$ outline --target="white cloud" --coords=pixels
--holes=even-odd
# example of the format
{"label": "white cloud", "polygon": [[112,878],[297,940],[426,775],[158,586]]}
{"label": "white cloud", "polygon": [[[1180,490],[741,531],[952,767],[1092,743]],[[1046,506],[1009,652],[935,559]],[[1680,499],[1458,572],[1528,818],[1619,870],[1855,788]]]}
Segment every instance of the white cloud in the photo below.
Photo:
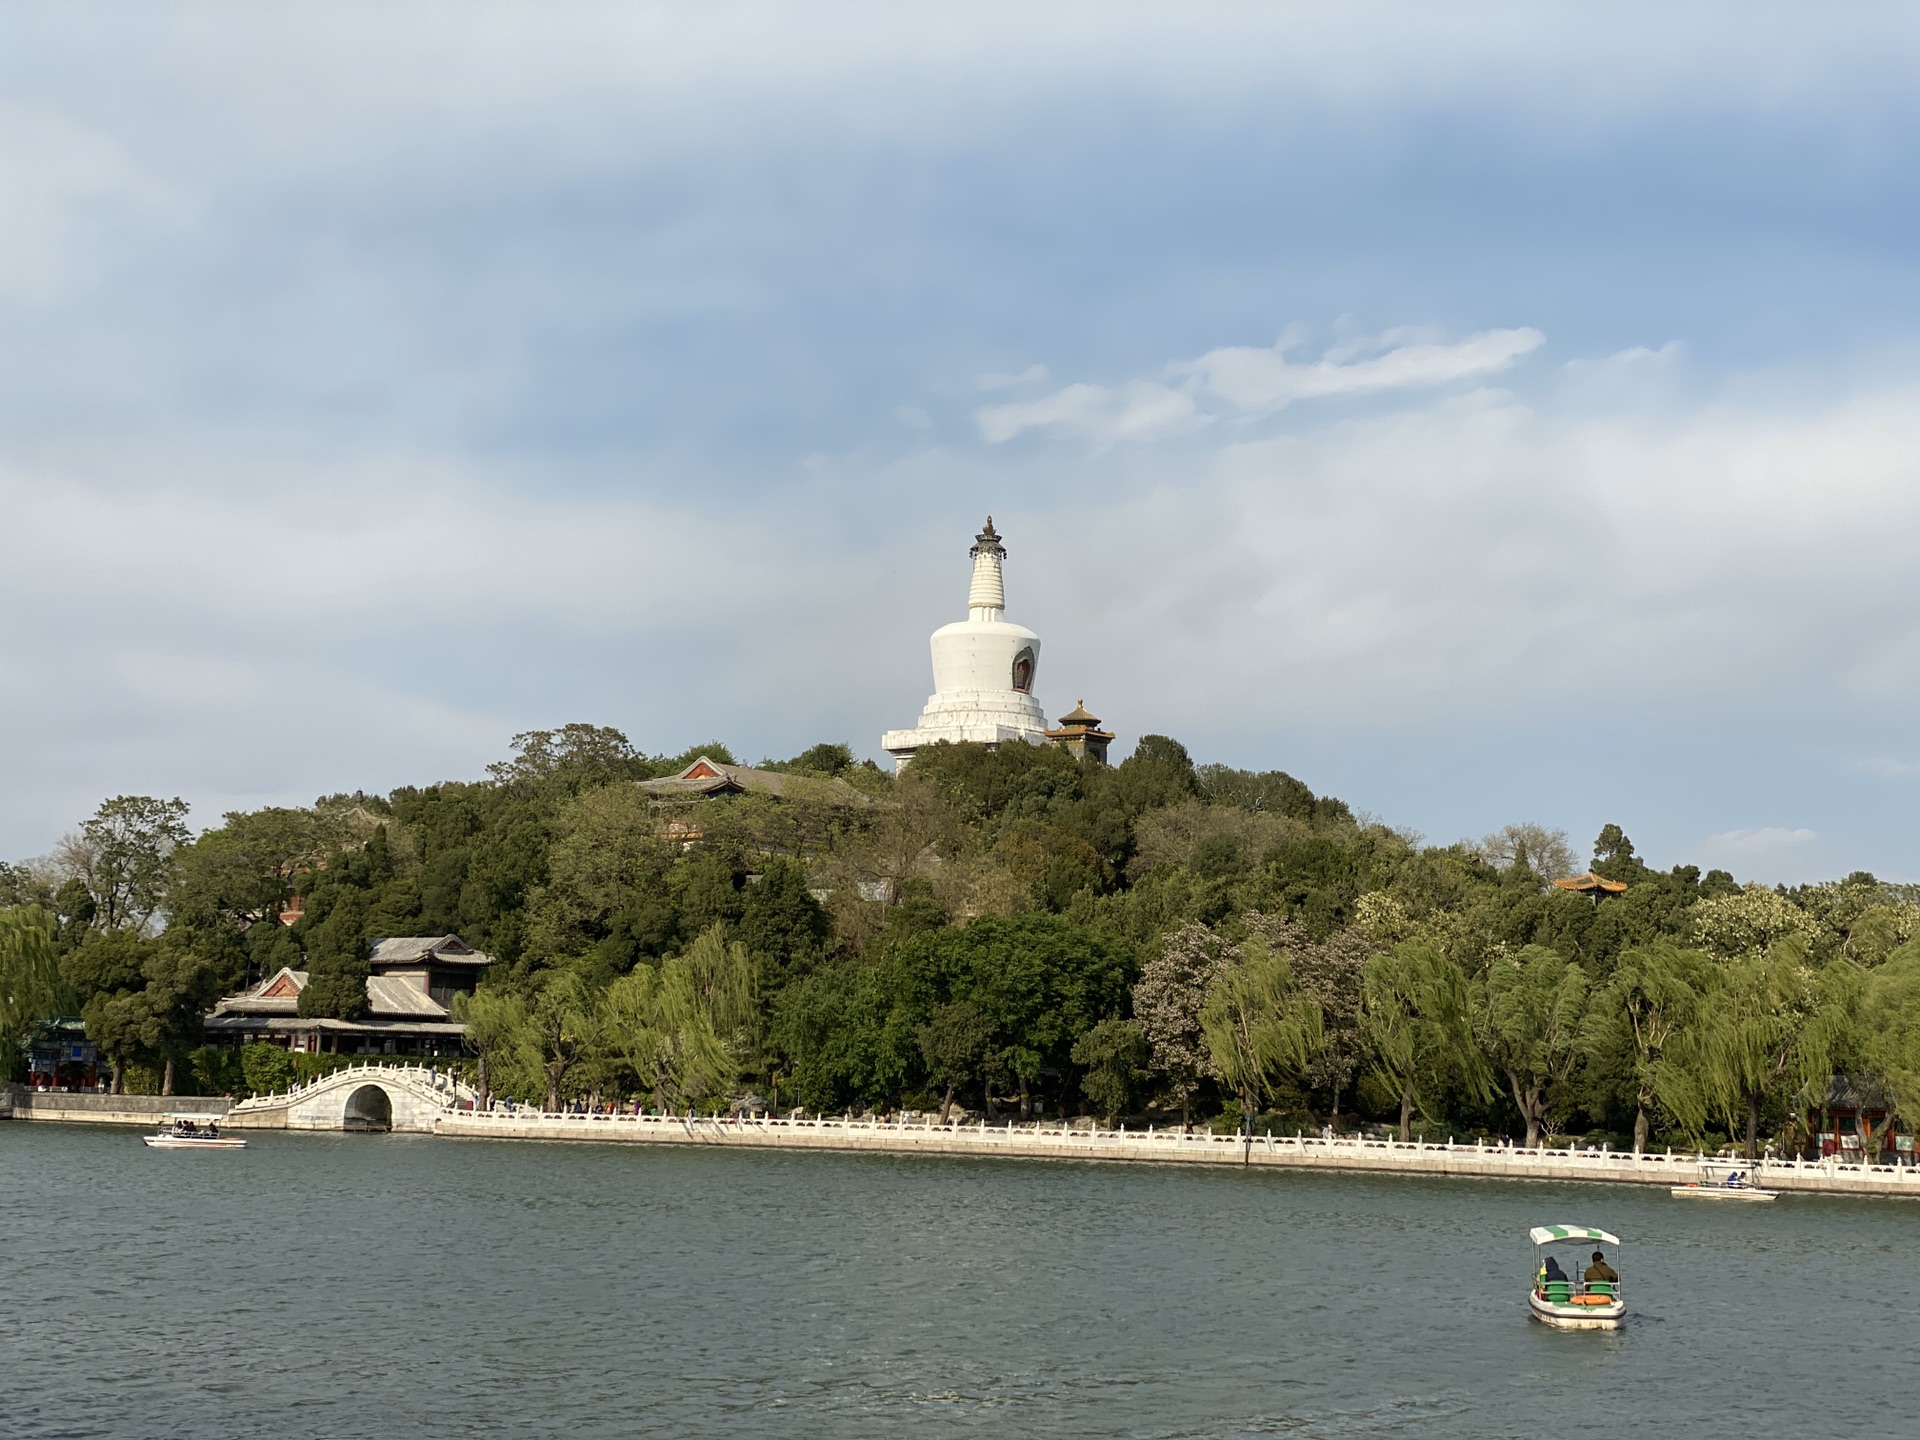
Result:
{"label": "white cloud", "polygon": [[1076,383],[1038,401],[982,407],[976,418],[983,438],[990,443],[1004,442],[1031,428],[1055,427],[1086,436],[1101,450],[1121,440],[1148,441],[1183,433],[1203,423],[1191,392],[1148,381],[1138,381],[1115,387]]}
{"label": "white cloud", "polygon": [[1768,856],[1783,849],[1805,846],[1818,839],[1817,832],[1809,828],[1770,826],[1723,831],[1709,836],[1704,847],[1710,858],[1732,855],[1748,857]]}
{"label": "white cloud", "polygon": [[1030,429],[1050,428],[1083,435],[1101,449],[1123,440],[1148,441],[1185,433],[1220,416],[1262,418],[1297,401],[1436,387],[1502,372],[1545,341],[1539,330],[1519,328],[1485,331],[1453,344],[1409,339],[1403,330],[1332,348],[1315,361],[1295,364],[1285,357],[1298,343],[1290,332],[1269,348],[1224,347],[1167,367],[1174,384],[1142,380],[1115,387],[1076,383],[1037,401],[985,406],[975,416],[982,436],[989,443],[1003,443]]}
{"label": "white cloud", "polygon": [[1185,366],[1198,378],[1202,389],[1248,416],[1269,414],[1296,401],[1405,389],[1430,388],[1501,372],[1544,342],[1544,335],[1530,327],[1482,332],[1455,344],[1424,342],[1392,345],[1393,335],[1379,337],[1382,353],[1352,359],[1363,351],[1349,345],[1309,363],[1295,364],[1286,360],[1287,338],[1269,348],[1227,347],[1211,351]]}
{"label": "white cloud", "polygon": [[976,383],[980,390],[995,390],[1045,382],[1052,377],[1048,367],[1041,363],[1036,363],[1023,371],[1015,373],[991,372],[980,376]]}
{"label": "white cloud", "polygon": [[1848,767],[1852,772],[1889,778],[1909,778],[1920,774],[1920,762],[1903,760],[1888,756],[1876,756],[1855,761]]}
{"label": "white cloud", "polygon": [[168,200],[167,189],[142,171],[114,138],[44,105],[0,101],[0,299],[46,303],[71,284],[89,248],[84,242],[87,211],[113,201],[152,207]]}

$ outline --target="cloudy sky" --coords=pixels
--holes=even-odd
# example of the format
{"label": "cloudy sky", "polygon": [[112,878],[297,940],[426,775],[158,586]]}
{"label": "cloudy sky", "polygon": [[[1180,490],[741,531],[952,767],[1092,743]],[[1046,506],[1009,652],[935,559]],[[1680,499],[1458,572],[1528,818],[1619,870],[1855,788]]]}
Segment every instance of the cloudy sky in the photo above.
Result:
{"label": "cloudy sky", "polygon": [[749,760],[912,723],[929,687],[925,634],[963,611],[969,538],[989,510],[1008,538],[1010,613],[1045,637],[1039,694],[1054,715],[1082,697],[1122,735],[1173,733],[1203,759],[1281,769],[1439,842],[1531,819],[1587,837],[1617,820],[1654,862],[1719,864],[1767,881],[1920,871],[1920,23],[1910,8],[1449,5],[364,5],[7,7],[0,31],[0,855],[39,854],[107,794],[183,794],[204,826],[228,809],[481,773],[519,730],[589,719],[660,752],[718,735]]}

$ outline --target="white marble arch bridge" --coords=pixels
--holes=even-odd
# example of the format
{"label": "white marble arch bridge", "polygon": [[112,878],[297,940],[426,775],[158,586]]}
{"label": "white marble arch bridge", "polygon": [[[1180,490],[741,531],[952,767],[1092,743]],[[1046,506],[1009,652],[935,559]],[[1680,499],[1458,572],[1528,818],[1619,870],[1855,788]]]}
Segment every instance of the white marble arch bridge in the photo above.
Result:
{"label": "white marble arch bridge", "polygon": [[433,1133],[435,1118],[477,1098],[474,1091],[450,1073],[425,1066],[370,1063],[339,1069],[285,1092],[253,1097],[235,1104],[221,1123],[228,1128],[240,1128]]}

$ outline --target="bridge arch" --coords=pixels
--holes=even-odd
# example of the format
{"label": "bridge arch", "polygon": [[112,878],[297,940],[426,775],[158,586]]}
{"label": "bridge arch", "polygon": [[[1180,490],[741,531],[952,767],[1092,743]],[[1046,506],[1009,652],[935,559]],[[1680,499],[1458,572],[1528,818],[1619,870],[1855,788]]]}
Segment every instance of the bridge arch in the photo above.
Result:
{"label": "bridge arch", "polygon": [[345,1102],[341,1128],[348,1131],[369,1132],[387,1132],[393,1130],[394,1110],[392,1097],[384,1087],[377,1083],[365,1083],[352,1090]]}
{"label": "bridge arch", "polygon": [[272,1128],[432,1133],[436,1118],[454,1106],[475,1104],[478,1096],[454,1075],[421,1066],[368,1063],[333,1071],[288,1092],[248,1098],[233,1107],[225,1124],[234,1128]]}

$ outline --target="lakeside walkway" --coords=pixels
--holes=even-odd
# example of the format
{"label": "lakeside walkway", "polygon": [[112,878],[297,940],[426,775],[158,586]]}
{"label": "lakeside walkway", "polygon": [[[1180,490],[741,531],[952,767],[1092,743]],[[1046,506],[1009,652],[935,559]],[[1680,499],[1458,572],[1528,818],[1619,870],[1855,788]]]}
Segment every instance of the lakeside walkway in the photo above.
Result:
{"label": "lakeside walkway", "polygon": [[[1070,1126],[938,1125],[929,1120],[786,1119],[767,1116],[705,1119],[624,1114],[453,1110],[434,1117],[433,1134],[461,1138],[667,1144],[983,1157],[1249,1166],[1442,1177],[1680,1185],[1698,1180],[1702,1155],[1582,1149],[1529,1149],[1513,1145],[1407,1142],[1350,1137],[1225,1136],[1168,1129],[1075,1129]],[[1920,1198],[1920,1169],[1772,1158],[1750,1167],[1757,1185],[1788,1192]]]}

